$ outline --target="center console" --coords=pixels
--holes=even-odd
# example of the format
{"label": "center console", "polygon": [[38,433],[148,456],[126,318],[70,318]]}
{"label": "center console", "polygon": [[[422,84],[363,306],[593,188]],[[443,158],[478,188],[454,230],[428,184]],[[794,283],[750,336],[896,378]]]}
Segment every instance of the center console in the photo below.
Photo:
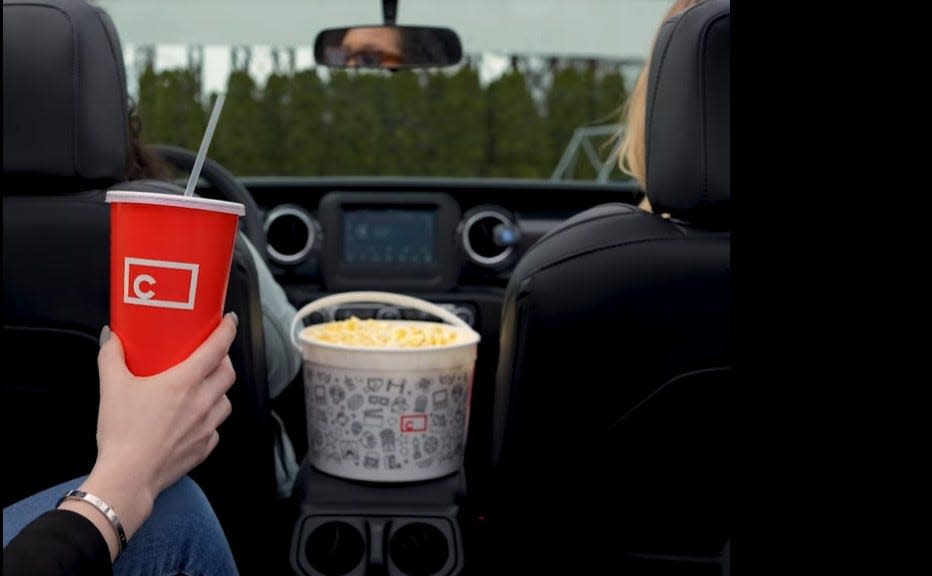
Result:
{"label": "center console", "polygon": [[[286,207],[270,215],[268,231],[286,233],[289,226],[309,230],[294,241],[293,246],[270,235],[270,246],[280,248],[274,262],[283,266],[282,283],[296,308],[335,293],[356,290],[375,290],[399,293],[427,300],[457,316],[481,335],[473,385],[464,465],[453,474],[431,480],[412,482],[376,482],[347,479],[317,470],[306,456],[293,492],[297,516],[292,530],[288,564],[297,576],[363,575],[442,576],[466,573],[466,549],[476,546],[488,471],[491,424],[491,384],[494,380],[503,285],[499,276],[514,256],[512,247],[517,238],[511,214],[486,208],[463,211],[450,194],[424,192],[387,194],[362,191],[333,191],[321,197],[315,214]],[[303,322],[308,325],[350,318],[396,320],[440,320],[416,308],[366,301],[331,306],[308,312]],[[293,251],[302,256],[287,261]],[[314,435],[310,433],[309,448],[313,448]],[[381,399],[366,396],[367,403]],[[366,463],[359,452],[360,467]]]}
{"label": "center console", "polygon": [[460,523],[460,503],[465,496],[466,484],[464,472],[433,480],[408,483],[375,483],[342,479],[318,471],[305,459],[293,495],[299,506],[299,513],[292,535],[290,562],[295,574],[305,576],[322,576],[383,574],[390,576],[453,576],[462,572],[464,564],[463,538]]}

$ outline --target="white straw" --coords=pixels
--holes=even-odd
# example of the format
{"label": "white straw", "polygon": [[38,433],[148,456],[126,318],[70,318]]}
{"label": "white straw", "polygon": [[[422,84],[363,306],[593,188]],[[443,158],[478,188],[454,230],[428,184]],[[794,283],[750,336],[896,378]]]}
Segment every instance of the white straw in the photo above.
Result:
{"label": "white straw", "polygon": [[185,196],[192,196],[202,168],[206,155],[208,149],[224,102],[225,97],[225,93],[219,93],[214,105],[210,118],[197,155],[195,163],[190,175],[185,192]]}

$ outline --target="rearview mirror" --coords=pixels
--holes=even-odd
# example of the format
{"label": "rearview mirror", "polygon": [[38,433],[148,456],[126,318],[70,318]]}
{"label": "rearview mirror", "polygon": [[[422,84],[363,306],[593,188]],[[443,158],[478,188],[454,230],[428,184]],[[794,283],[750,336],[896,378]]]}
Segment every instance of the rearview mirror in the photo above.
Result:
{"label": "rearview mirror", "polygon": [[315,61],[320,65],[342,68],[366,68],[405,69],[443,67],[458,64],[462,57],[462,49],[459,37],[453,30],[446,28],[414,26],[366,26],[326,29],[318,34],[314,46]]}

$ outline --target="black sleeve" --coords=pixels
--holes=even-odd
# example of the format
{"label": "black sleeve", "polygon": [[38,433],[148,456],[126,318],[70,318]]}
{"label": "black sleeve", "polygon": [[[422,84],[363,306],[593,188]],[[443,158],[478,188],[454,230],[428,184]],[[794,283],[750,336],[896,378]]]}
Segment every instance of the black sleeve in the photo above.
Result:
{"label": "black sleeve", "polygon": [[54,510],[45,513],[26,526],[17,536],[12,539],[3,551],[3,575],[18,575],[41,576],[50,575],[112,575],[112,566],[108,546],[104,537],[92,522],[80,514],[67,510]]}

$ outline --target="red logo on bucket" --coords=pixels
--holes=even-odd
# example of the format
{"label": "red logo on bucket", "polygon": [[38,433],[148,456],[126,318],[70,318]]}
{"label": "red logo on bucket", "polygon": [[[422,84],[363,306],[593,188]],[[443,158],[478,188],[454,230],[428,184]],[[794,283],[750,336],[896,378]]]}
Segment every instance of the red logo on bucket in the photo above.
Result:
{"label": "red logo on bucket", "polygon": [[407,415],[401,416],[400,423],[400,431],[404,433],[417,432],[423,432],[427,430],[427,414],[415,414],[413,415]]}
{"label": "red logo on bucket", "polygon": [[145,306],[189,310],[194,310],[199,264],[126,257],[124,261],[123,303]]}

